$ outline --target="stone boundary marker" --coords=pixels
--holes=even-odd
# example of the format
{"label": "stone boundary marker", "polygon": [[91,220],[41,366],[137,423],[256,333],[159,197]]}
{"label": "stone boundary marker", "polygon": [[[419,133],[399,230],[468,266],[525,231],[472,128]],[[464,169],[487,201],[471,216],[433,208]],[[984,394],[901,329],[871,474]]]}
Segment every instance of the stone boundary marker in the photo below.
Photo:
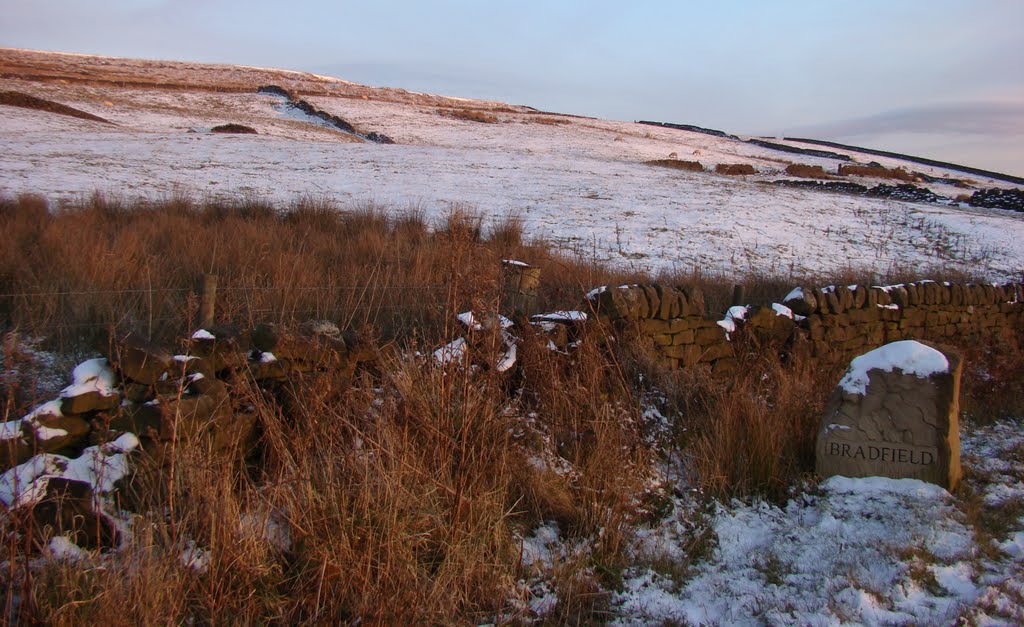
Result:
{"label": "stone boundary marker", "polygon": [[950,349],[909,340],[888,344],[855,358],[828,400],[817,437],[816,452],[816,471],[823,476],[911,478],[937,484],[949,490],[955,489],[961,477],[959,429],[958,423],[960,382],[962,362],[958,354]]}

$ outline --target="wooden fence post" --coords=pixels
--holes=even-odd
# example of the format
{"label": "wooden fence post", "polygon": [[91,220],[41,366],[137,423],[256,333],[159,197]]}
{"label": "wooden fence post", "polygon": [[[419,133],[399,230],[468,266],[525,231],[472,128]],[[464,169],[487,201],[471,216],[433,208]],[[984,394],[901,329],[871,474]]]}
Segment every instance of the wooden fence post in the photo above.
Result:
{"label": "wooden fence post", "polygon": [[741,306],[745,304],[745,289],[743,285],[739,284],[735,284],[733,288],[732,306]]}
{"label": "wooden fence post", "polygon": [[217,288],[217,275],[209,274],[204,274],[201,285],[200,320],[200,328],[208,328],[214,325],[216,296]]}

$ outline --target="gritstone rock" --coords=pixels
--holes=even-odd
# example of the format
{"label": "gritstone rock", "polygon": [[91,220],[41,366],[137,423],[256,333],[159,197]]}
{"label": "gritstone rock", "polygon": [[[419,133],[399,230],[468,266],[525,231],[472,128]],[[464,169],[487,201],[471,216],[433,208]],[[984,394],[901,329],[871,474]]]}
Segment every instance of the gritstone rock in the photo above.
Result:
{"label": "gritstone rock", "polygon": [[950,490],[954,489],[961,478],[959,433],[958,428],[959,388],[962,365],[960,357],[951,350],[909,340],[888,344],[854,359],[828,401],[818,433],[816,450],[817,472],[823,476],[913,478],[933,483]]}

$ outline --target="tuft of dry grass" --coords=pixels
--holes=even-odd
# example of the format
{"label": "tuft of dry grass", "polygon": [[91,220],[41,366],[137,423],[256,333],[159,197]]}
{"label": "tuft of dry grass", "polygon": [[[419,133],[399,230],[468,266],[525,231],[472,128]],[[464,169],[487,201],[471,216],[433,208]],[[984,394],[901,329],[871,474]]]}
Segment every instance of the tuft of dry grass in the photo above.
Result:
{"label": "tuft of dry grass", "polygon": [[678,160],[678,159],[671,158],[667,159],[651,160],[646,162],[647,165],[657,166],[686,171],[697,172],[705,172],[704,166],[697,161]]}
{"label": "tuft of dry grass", "polygon": [[479,110],[469,109],[437,109],[438,115],[455,119],[483,123],[497,123],[500,119],[495,115]]}
{"label": "tuft of dry grass", "polygon": [[186,196],[135,202],[95,195],[76,204],[51,205],[43,198],[27,195],[0,199],[0,226],[8,236],[0,250],[0,314],[5,325],[70,345],[102,335],[108,326],[132,327],[158,340],[169,341],[189,331],[196,312],[195,294],[205,273],[218,275],[217,319],[243,324],[261,320],[283,322],[325,317],[350,328],[372,327],[386,339],[408,339],[417,334],[432,342],[446,337],[447,311],[468,309],[476,295],[478,279],[497,280],[501,257],[513,257],[541,267],[549,277],[540,298],[543,306],[577,308],[583,285],[592,280],[612,280],[614,275],[583,259],[551,254],[542,244],[523,241],[521,222],[513,216],[494,225],[485,238],[482,218],[466,208],[456,208],[436,226],[429,225],[422,209],[392,212],[373,205],[339,207],[318,197],[301,198],[282,208],[254,197],[229,202],[211,199],[200,202]]}
{"label": "tuft of dry grass", "polygon": [[534,115],[532,115],[525,118],[525,122],[546,125],[562,125],[571,123],[571,120],[564,118],[549,117]]}
{"label": "tuft of dry grass", "polygon": [[726,378],[712,376],[708,369],[698,368],[668,371],[652,368],[642,353],[631,360],[641,376],[634,377],[648,382],[664,394],[666,410],[673,418],[672,445],[686,461],[694,482],[704,494],[718,499],[755,495],[784,502],[790,487],[814,470],[814,447],[816,433],[826,400],[841,373],[839,368],[825,369],[804,355],[779,351],[780,347],[763,345],[741,333],[733,337],[740,363],[736,375]]}

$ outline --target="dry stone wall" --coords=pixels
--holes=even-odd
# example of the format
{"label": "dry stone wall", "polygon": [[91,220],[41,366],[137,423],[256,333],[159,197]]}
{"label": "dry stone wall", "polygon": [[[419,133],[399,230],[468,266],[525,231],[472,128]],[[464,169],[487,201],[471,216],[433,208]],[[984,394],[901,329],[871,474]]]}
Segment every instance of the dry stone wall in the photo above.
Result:
{"label": "dry stone wall", "polygon": [[1017,346],[1024,335],[1024,285],[1011,283],[1002,285],[959,284],[929,281],[889,286],[830,286],[823,288],[796,288],[786,297],[783,304],[797,315],[793,341],[807,341],[814,356],[825,362],[836,364],[847,361],[865,351],[893,341],[913,339],[962,346],[1005,341]]}
{"label": "dry stone wall", "polygon": [[630,285],[597,288],[587,295],[587,304],[600,318],[653,344],[661,365],[666,368],[689,367],[700,364],[710,365],[715,372],[730,373],[736,365],[732,338],[735,332],[748,332],[792,349],[800,348],[827,365],[841,365],[864,352],[893,341],[915,339],[963,347],[979,344],[1002,342],[1016,346],[1024,344],[1024,284],[959,284],[927,280],[891,286],[830,286],[819,288],[797,288],[772,307],[733,307],[723,318],[706,314],[702,292],[692,288],[651,285]]}
{"label": "dry stone wall", "polygon": [[647,338],[653,343],[655,352],[661,366],[667,368],[691,367],[700,364],[710,365],[715,372],[728,372],[735,368],[736,360],[727,330],[718,321],[706,318],[704,295],[699,289],[656,285],[625,285],[618,287],[601,287],[588,294],[588,306],[602,319]]}

